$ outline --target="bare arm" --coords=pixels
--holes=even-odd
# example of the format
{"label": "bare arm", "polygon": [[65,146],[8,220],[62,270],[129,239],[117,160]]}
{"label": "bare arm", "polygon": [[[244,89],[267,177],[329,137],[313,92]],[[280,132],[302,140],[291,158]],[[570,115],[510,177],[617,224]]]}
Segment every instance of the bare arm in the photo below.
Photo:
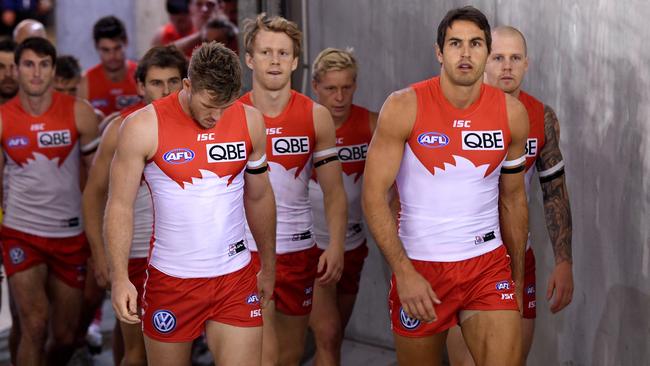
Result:
{"label": "bare arm", "polygon": [[572,222],[569,198],[564,174],[563,159],[559,144],[560,136],[560,128],[558,119],[555,113],[549,106],[545,106],[545,144],[536,163],[540,176],[547,230],[552,244],[555,258],[555,267],[548,284],[547,297],[550,300],[554,292],[558,293],[551,307],[551,311],[555,313],[561,310],[571,302],[573,290],[572,261]]}
{"label": "bare arm", "polygon": [[153,107],[149,106],[129,116],[124,122],[120,130],[116,152],[111,164],[109,190],[104,223],[104,237],[106,245],[112,288],[112,295],[113,305],[120,320],[132,324],[139,322],[137,314],[137,292],[128,279],[128,260],[133,233],[133,208],[146,160],[154,154],[157,147],[157,122]]}
{"label": "bare arm", "polygon": [[99,135],[97,120],[94,110],[88,102],[81,99],[77,99],[74,110],[75,114],[75,121],[77,129],[79,133],[79,138],[83,162],[86,168],[89,169],[94,154],[97,148],[98,141],[96,140]]}
{"label": "bare arm", "polygon": [[255,165],[249,167],[249,172],[245,173],[244,202],[247,220],[252,234],[256,242],[261,264],[261,269],[258,275],[258,285],[259,295],[262,307],[267,305],[273,292],[275,276],[276,240],[276,205],[274,195],[267,172],[253,174],[254,170],[267,166],[265,159],[266,143],[266,135],[264,122],[261,113],[254,108],[246,106],[246,113],[253,149],[249,159],[249,165]]}
{"label": "bare arm", "polygon": [[417,104],[415,92],[410,88],[392,94],[386,101],[380,113],[377,125],[368,152],[364,173],[362,196],[362,204],[367,224],[378,246],[391,268],[396,278],[398,295],[405,311],[411,316],[424,321],[434,321],[436,317],[433,303],[440,303],[429,283],[416,271],[406,253],[397,233],[397,224],[389,206],[389,191],[393,185],[401,164],[405,144],[415,123]]}
{"label": "bare arm", "polygon": [[324,285],[338,281],[342,273],[346,227],[347,223],[347,199],[343,184],[340,160],[329,160],[337,157],[335,129],[331,115],[326,108],[314,103],[313,115],[315,132],[314,164],[318,178],[318,182],[323,192],[323,199],[330,240],[326,250],[320,257],[317,269],[319,273],[326,271],[318,279],[319,284]]}
{"label": "bare arm", "polygon": [[121,117],[109,125],[102,136],[101,141],[92,164],[90,168],[82,199],[84,219],[85,231],[89,241],[93,260],[95,267],[95,274],[98,284],[103,287],[107,285],[108,281],[108,268],[102,235],[103,219],[108,191],[110,167],[117,144],[117,139],[118,131],[122,121]]}
{"label": "bare arm", "polygon": [[[503,174],[504,168],[500,177],[499,186],[499,212],[501,235],[511,259],[512,276],[515,283],[520,309],[522,305],[525,253],[525,248],[528,232],[528,212],[524,179],[524,168],[516,173]],[[513,161],[525,155],[525,146],[529,131],[529,124],[526,109],[518,100],[506,94],[509,125],[511,134],[511,142],[508,149],[506,160]],[[522,161],[518,166],[522,168],[526,161]]]}

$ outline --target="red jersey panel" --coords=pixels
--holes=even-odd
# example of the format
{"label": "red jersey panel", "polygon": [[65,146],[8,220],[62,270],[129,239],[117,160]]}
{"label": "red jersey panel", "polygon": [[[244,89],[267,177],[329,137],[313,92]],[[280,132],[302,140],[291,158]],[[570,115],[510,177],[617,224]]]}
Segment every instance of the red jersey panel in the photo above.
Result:
{"label": "red jersey panel", "polygon": [[4,176],[5,197],[3,208],[5,213],[3,225],[30,234],[45,237],[69,237],[79,235],[82,231],[79,179],[80,155],[74,109],[76,98],[61,93],[53,92],[50,108],[42,115],[34,116],[26,112],[22,107],[19,97],[15,97],[0,107],[2,118],[2,146],[6,160]]}
{"label": "red jersey panel", "polygon": [[154,233],[150,264],[163,273],[180,278],[213,277],[236,271],[249,263],[250,257],[245,240],[245,219],[243,202],[244,172],[252,147],[248,130],[244,106],[238,102],[227,109],[214,127],[209,129],[202,128],[182,110],[178,92],[152,103],[158,119],[158,150],[145,167],[144,175],[153,199],[154,215]]}
{"label": "red jersey panel", "polygon": [[502,244],[499,227],[498,206],[500,168],[507,154],[510,136],[504,92],[487,85],[482,85],[479,98],[467,109],[457,109],[447,100],[441,90],[439,76],[411,86],[417,95],[417,111],[416,120],[406,145],[397,181],[401,205],[399,232],[401,239],[410,258],[427,261],[458,261],[478,256],[495,249]]}
{"label": "red jersey panel", "polygon": [[[196,32],[195,28],[192,28],[191,32],[185,35],[181,35],[173,25],[172,23],[168,23],[163,26],[162,30],[162,34],[161,41],[163,45],[167,45],[182,38],[187,36]],[[191,57],[193,49],[185,52],[187,57]]]}
{"label": "red jersey panel", "polygon": [[[313,246],[311,208],[309,199],[308,186],[313,165],[312,160],[312,155],[315,144],[315,136],[313,116],[313,101],[306,96],[292,90],[290,99],[282,113],[276,117],[264,116],[267,132],[267,159],[269,163],[269,176],[275,195],[277,210],[277,231],[276,248],[278,255],[307,249]],[[251,94],[247,93],[239,101],[252,106]],[[254,242],[251,233],[247,231],[249,242]]]}
{"label": "red jersey panel", "polygon": [[[366,238],[361,207],[361,197],[362,179],[368,147],[372,136],[370,128],[370,114],[368,110],[353,104],[350,114],[345,122],[336,129],[336,143],[339,157],[342,167],[344,188],[347,196],[348,208],[348,219],[345,246],[346,251],[354,249],[363,244]],[[325,215],[325,209],[323,199],[323,193],[317,181],[315,169],[309,187],[313,221],[317,245],[322,249],[327,248],[329,241],[329,232]]]}
{"label": "red jersey panel", "polygon": [[88,100],[94,107],[100,110],[107,115],[136,103],[140,100],[137,91],[136,83],[134,74],[138,64],[127,59],[127,71],[124,80],[116,83],[109,80],[101,63],[86,71],[86,75],[88,83]]}
{"label": "red jersey panel", "polygon": [[121,118],[124,119],[129,115],[134,112],[140,109],[145,107],[147,105],[141,100],[134,104],[124,108],[124,109],[120,110],[119,113]]}

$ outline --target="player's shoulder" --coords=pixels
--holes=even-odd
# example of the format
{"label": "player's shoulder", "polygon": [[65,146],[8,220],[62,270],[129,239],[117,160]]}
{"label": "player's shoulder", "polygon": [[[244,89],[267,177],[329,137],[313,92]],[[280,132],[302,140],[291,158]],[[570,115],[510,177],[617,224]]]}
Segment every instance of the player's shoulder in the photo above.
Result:
{"label": "player's shoulder", "polygon": [[99,74],[102,66],[101,63],[99,63],[95,65],[90,67],[84,71],[83,77],[86,78],[88,78]]}
{"label": "player's shoulder", "polygon": [[395,91],[390,94],[386,100],[385,104],[383,109],[388,108],[400,110],[408,109],[417,107],[417,94],[415,89],[417,85],[413,85]]}

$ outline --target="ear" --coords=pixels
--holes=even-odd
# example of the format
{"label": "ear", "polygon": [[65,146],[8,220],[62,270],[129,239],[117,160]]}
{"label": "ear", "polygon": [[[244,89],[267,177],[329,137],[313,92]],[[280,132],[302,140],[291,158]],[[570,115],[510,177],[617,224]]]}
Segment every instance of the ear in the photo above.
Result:
{"label": "ear", "polygon": [[318,84],[316,80],[312,78],[311,85],[312,85],[312,89],[315,95],[317,95],[317,86]]}
{"label": "ear", "polygon": [[145,84],[138,80],[136,83],[137,85],[137,94],[142,97],[145,93]]}
{"label": "ear", "polygon": [[250,56],[250,53],[246,52],[245,57],[245,62],[248,68],[252,70],[253,70],[252,59],[253,58],[251,54]]}
{"label": "ear", "polygon": [[525,56],[524,59],[524,73],[526,73],[528,69],[529,61],[528,56]]}
{"label": "ear", "polygon": [[296,70],[298,65],[298,61],[299,57],[297,57],[297,56],[293,58],[291,70],[294,71]]}
{"label": "ear", "polygon": [[442,65],[443,61],[443,55],[442,51],[438,45],[436,44],[435,43],[434,47],[436,55],[436,59],[437,58],[439,63]]}
{"label": "ear", "polygon": [[182,81],[183,89],[190,90],[191,88],[191,82],[189,78],[184,78]]}

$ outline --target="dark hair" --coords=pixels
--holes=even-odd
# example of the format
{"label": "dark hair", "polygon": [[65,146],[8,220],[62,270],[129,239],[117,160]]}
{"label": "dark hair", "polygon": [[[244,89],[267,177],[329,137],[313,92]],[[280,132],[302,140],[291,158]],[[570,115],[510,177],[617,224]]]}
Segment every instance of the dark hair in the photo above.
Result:
{"label": "dark hair", "polygon": [[443,47],[445,40],[447,29],[451,27],[454,21],[463,20],[471,22],[477,25],[479,29],[484,30],[488,54],[491,52],[491,42],[492,42],[490,26],[486,16],[478,9],[472,6],[466,6],[459,8],[453,9],[448,12],[438,26],[437,35],[437,44],[442,54],[443,52]]}
{"label": "dark hair", "polygon": [[7,52],[14,53],[17,46],[17,43],[11,39],[8,38],[0,40],[0,52]]}
{"label": "dark hair", "polygon": [[125,27],[121,20],[116,17],[111,15],[101,18],[94,24],[93,29],[93,37],[96,44],[102,39],[106,38],[109,39],[118,39],[126,43],[127,41],[127,35]]}
{"label": "dark hair", "polygon": [[189,14],[189,0],[167,0],[166,3],[166,9],[167,13],[172,15],[185,14]]}
{"label": "dark hair", "polygon": [[29,37],[19,44],[16,48],[14,55],[14,62],[18,66],[22,55],[25,50],[31,50],[35,53],[40,56],[50,56],[52,61],[53,65],[56,65],[56,59],[57,57],[55,48],[50,41],[44,38],[38,37]]}
{"label": "dark hair", "polygon": [[237,36],[237,32],[236,28],[229,20],[217,17],[211,19],[207,22],[205,26],[206,28],[218,30],[221,29],[225,30],[225,33],[228,40],[230,40]]}
{"label": "dark hair", "polygon": [[171,45],[169,46],[159,46],[151,48],[143,57],[136,68],[135,75],[136,80],[142,83],[145,83],[147,71],[152,67],[167,68],[177,68],[181,77],[186,79],[188,63],[186,58],[175,46]]}
{"label": "dark hair", "polygon": [[81,76],[81,69],[78,60],[74,56],[70,55],[63,55],[58,57],[56,61],[55,76],[64,79],[69,80],[77,78]]}
{"label": "dark hair", "polygon": [[196,92],[206,90],[215,103],[224,104],[230,102],[239,96],[241,88],[241,68],[238,56],[231,50],[220,43],[215,41],[208,43],[203,43],[202,46],[195,50],[191,58],[188,71],[191,84],[191,91]]}

